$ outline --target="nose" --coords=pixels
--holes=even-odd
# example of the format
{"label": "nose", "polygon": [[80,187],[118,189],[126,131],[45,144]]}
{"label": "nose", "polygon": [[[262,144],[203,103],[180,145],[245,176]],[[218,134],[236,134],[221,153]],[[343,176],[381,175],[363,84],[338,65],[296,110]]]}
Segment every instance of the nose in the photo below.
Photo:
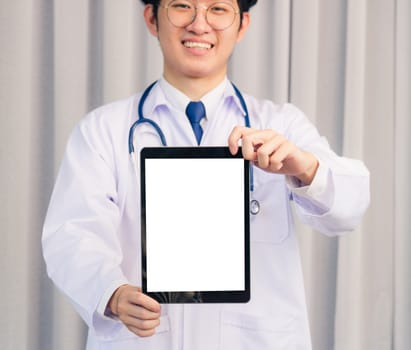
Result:
{"label": "nose", "polygon": [[187,26],[187,30],[192,31],[198,34],[206,32],[210,32],[211,28],[206,18],[207,12],[207,8],[205,7],[200,6],[196,8],[196,10],[195,15],[192,22]]}

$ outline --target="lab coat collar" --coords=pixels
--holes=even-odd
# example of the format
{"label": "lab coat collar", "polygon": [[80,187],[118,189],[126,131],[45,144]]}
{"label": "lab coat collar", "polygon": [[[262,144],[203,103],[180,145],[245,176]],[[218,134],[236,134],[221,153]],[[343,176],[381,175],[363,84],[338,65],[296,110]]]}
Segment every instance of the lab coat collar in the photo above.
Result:
{"label": "lab coat collar", "polygon": [[239,97],[238,97],[232,84],[233,83],[229,83],[228,85],[227,83],[224,93],[224,101],[232,101],[236,107],[237,107],[244,117],[245,117],[246,113],[240,101]]}

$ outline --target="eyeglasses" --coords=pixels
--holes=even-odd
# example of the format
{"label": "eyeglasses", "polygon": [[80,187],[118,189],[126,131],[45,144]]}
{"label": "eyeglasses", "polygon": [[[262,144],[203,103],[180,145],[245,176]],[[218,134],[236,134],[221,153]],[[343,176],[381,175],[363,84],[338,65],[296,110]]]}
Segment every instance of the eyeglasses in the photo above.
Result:
{"label": "eyeglasses", "polygon": [[197,15],[197,11],[201,8],[205,10],[205,18],[208,24],[215,30],[225,30],[233,24],[236,16],[239,12],[231,4],[224,2],[216,2],[207,7],[203,6],[195,6],[191,1],[185,0],[173,0],[167,6],[162,6],[167,12],[167,16],[170,23],[177,27],[182,28],[187,26],[194,22]]}

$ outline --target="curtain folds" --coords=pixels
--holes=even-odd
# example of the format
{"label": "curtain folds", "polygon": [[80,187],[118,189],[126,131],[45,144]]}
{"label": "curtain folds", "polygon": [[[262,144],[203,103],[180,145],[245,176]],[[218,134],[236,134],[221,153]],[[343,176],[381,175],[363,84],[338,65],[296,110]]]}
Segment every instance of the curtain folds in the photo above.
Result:
{"label": "curtain folds", "polygon": [[[340,238],[327,238],[298,224],[298,230],[314,350],[407,350],[411,348],[411,190],[408,183],[411,176],[411,66],[411,2],[407,0],[261,0],[251,12],[252,25],[245,38],[236,49],[229,66],[229,76],[242,91],[280,103],[292,102],[305,112],[339,155],[363,159],[371,172],[372,203],[361,226],[354,232]],[[1,1],[0,16],[0,133],[2,141],[0,151],[2,201],[0,205],[0,225],[2,236],[2,253],[0,257],[0,271],[3,282],[0,301],[0,349],[60,350],[85,348],[86,328],[66,300],[47,278],[40,245],[42,225],[56,174],[68,136],[75,123],[88,111],[107,102],[126,97],[143,88],[161,75],[162,59],[157,41],[148,34],[142,19],[140,0],[79,0],[63,1],[41,0]]]}
{"label": "curtain folds", "polygon": [[395,153],[394,157],[395,161],[395,188],[394,193],[395,197],[394,238],[394,267],[393,271],[395,282],[394,287],[394,313],[393,322],[394,326],[393,339],[393,349],[405,349],[411,346],[411,335],[409,331],[411,324],[411,278],[411,256],[410,252],[411,242],[411,220],[410,216],[411,206],[411,188],[409,184],[411,173],[411,162],[410,158],[411,142],[411,101],[410,97],[411,85],[411,2],[407,0],[397,0],[396,4],[395,43],[395,118],[394,122],[395,126]]}

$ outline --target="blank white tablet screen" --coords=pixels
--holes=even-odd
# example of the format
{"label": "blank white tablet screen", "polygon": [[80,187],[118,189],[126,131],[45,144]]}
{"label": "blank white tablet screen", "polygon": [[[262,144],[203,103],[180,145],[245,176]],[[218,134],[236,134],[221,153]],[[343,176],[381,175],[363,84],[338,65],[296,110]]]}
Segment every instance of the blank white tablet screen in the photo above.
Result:
{"label": "blank white tablet screen", "polygon": [[244,175],[244,160],[239,158],[231,159],[145,159],[146,203],[146,226],[147,292],[206,291],[245,290],[245,272]]}

